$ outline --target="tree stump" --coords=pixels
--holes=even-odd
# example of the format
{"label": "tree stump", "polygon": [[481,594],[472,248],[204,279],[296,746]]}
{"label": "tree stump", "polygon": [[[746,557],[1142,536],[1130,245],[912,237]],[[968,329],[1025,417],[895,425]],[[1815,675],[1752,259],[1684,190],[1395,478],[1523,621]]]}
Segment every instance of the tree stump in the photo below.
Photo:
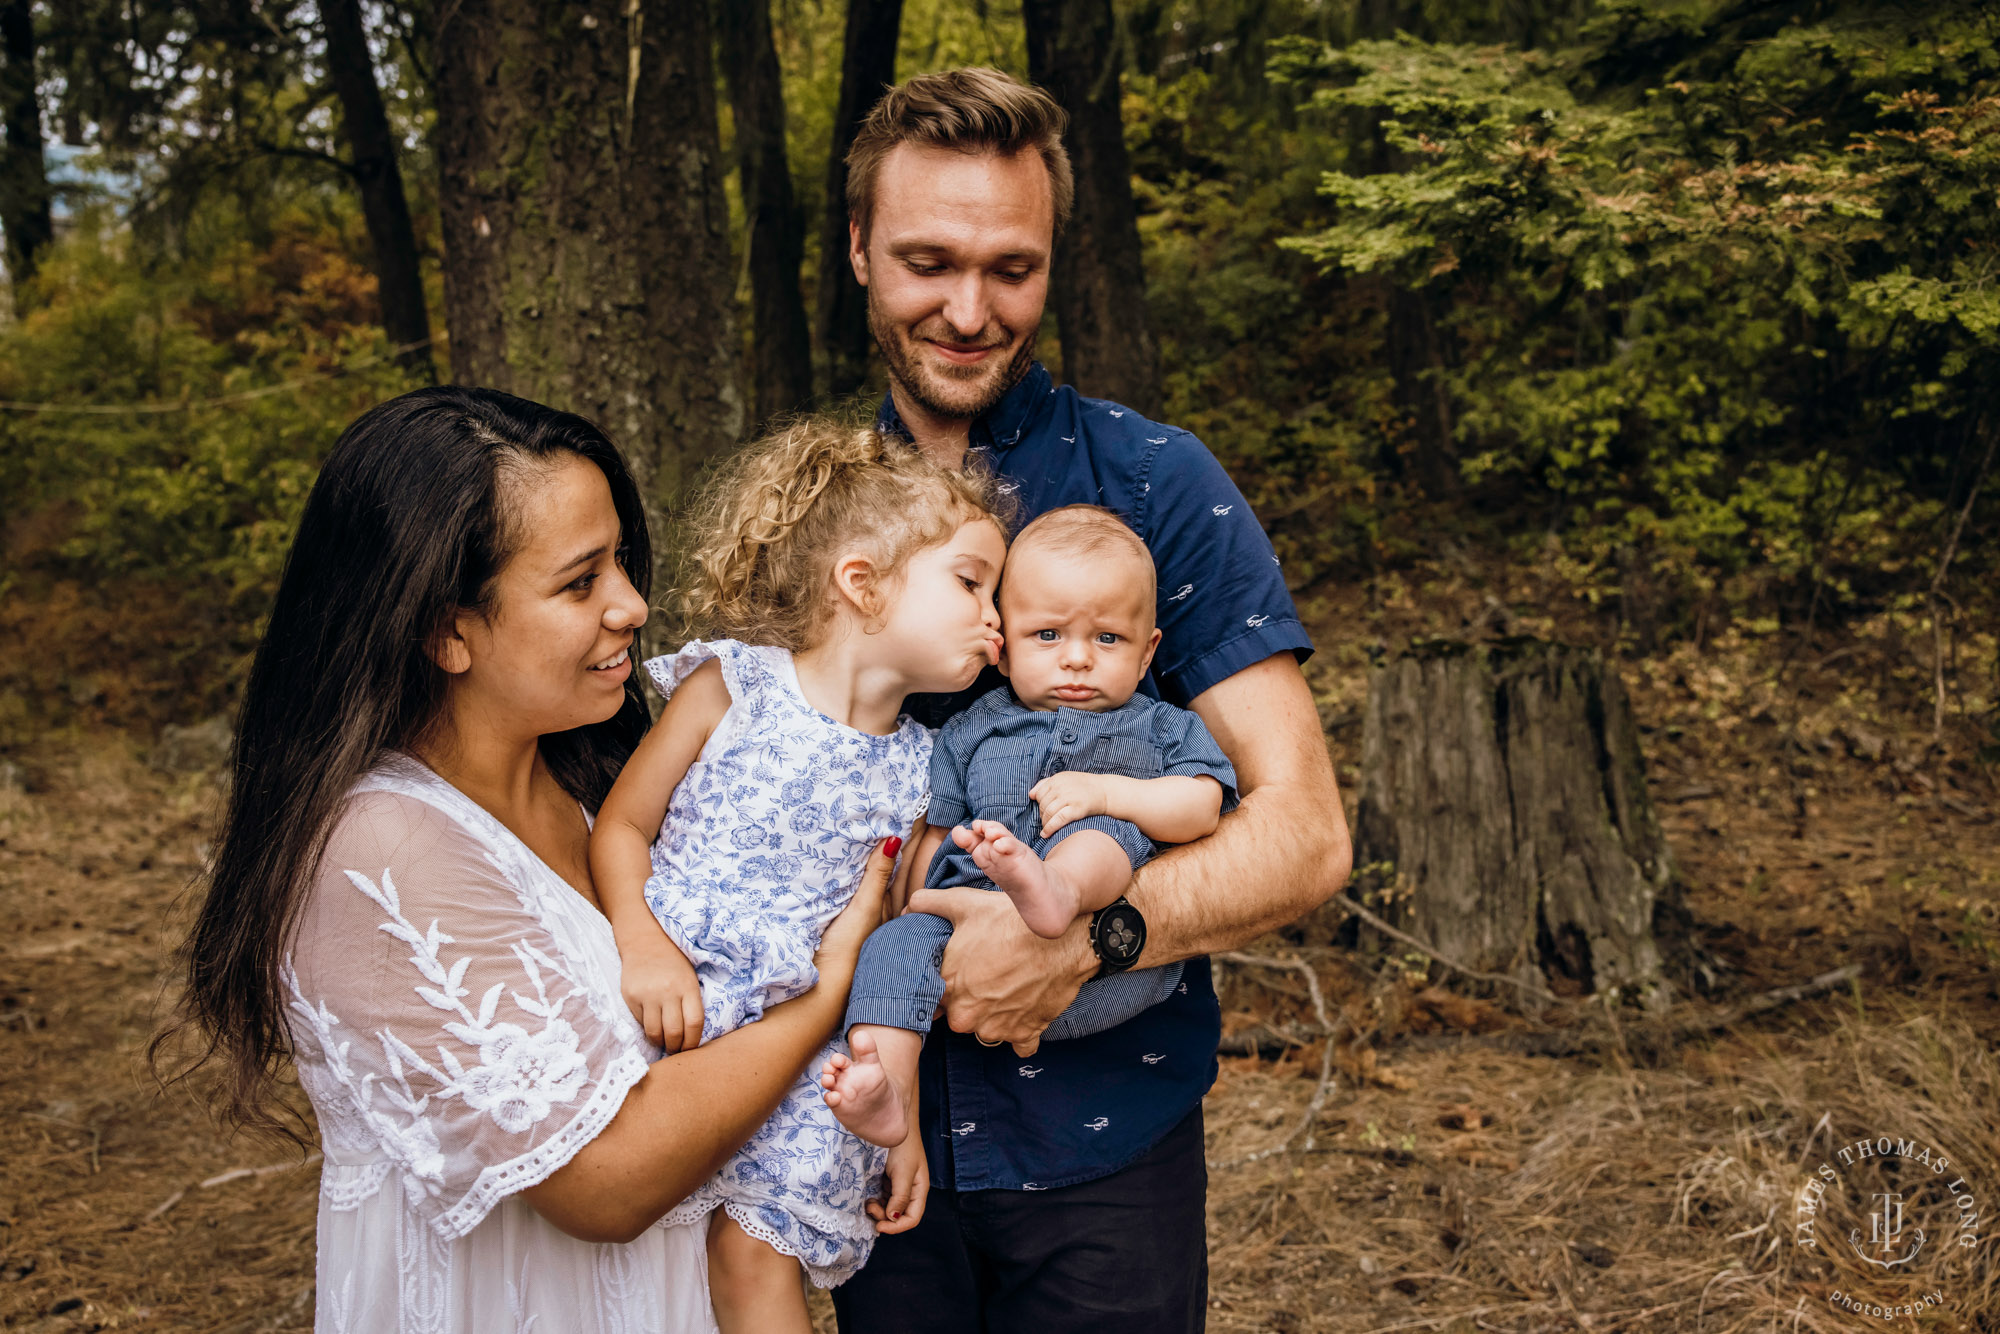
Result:
{"label": "tree stump", "polygon": [[1465,967],[1598,994],[1615,987],[1657,1008],[1671,999],[1653,929],[1655,907],[1674,882],[1670,857],[1648,794],[1638,738],[1621,683],[1596,651],[1533,641],[1511,640],[1494,643],[1423,642],[1373,669],[1364,723],[1362,784],[1355,824],[1356,860],[1364,884],[1388,885],[1384,916]]}

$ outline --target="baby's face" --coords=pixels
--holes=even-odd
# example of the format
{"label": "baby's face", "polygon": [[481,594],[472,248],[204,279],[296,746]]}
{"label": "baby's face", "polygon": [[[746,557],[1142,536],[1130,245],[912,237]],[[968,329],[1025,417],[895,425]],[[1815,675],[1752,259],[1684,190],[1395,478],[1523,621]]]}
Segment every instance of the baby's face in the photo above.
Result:
{"label": "baby's face", "polygon": [[1134,694],[1160,640],[1147,592],[1151,581],[1130,554],[1108,553],[1080,557],[1038,545],[1011,554],[1005,567],[1000,600],[1004,646],[1000,664],[1022,704],[1046,712],[1065,707],[1105,712],[1123,705]]}

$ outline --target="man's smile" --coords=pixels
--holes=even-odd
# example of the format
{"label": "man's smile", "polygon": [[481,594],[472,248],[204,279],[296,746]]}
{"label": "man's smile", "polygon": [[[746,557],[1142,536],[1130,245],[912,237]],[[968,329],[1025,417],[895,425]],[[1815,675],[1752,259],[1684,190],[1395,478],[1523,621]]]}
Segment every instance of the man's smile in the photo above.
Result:
{"label": "man's smile", "polygon": [[967,366],[976,365],[1003,345],[1001,343],[968,346],[941,342],[927,338],[924,342],[941,356],[953,364]]}

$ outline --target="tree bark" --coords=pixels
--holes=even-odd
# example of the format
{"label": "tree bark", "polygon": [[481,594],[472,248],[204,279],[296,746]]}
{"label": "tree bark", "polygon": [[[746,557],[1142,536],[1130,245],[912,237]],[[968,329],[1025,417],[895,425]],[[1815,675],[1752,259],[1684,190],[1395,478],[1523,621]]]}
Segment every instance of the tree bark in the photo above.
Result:
{"label": "tree bark", "polygon": [[4,139],[0,139],[0,227],[5,230],[6,260],[17,314],[25,313],[27,286],[38,266],[40,252],[53,238],[52,214],[45,162],[36,72],[37,42],[30,0],[0,0],[0,117],[4,117]]}
{"label": "tree bark", "polygon": [[1468,968],[1517,976],[1527,983],[1568,979],[1571,991],[1630,990],[1657,1009],[1671,999],[1653,929],[1655,907],[1673,886],[1673,866],[1648,794],[1637,732],[1619,679],[1595,652],[1526,640],[1487,645],[1439,644],[1414,649],[1373,670],[1364,722],[1362,792],[1355,823],[1356,861],[1367,879],[1392,885],[1383,916]]}
{"label": "tree bark", "polygon": [[800,284],[805,225],[795,198],[789,167],[781,72],[771,33],[769,0],[729,0],[716,8],[720,49],[731,100],[741,193],[749,223],[748,260],[752,288],[753,334],[751,347],[754,417],[759,424],[804,405],[812,396],[810,329]]}
{"label": "tree bark", "polygon": [[822,355],[821,393],[833,398],[856,391],[865,380],[871,341],[866,312],[866,294],[854,278],[848,259],[847,174],[846,157],[861,123],[893,81],[903,0],[849,0],[844,40],[842,74],[827,170],[815,317],[815,326]]}
{"label": "tree bark", "polygon": [[462,0],[436,36],[437,129],[452,373],[462,382],[492,386],[592,417],[617,441],[657,514],[709,458],[736,442],[743,424],[730,257],[707,10],[702,0],[656,0],[642,6],[614,0]]}
{"label": "tree bark", "polygon": [[1055,248],[1050,297],[1061,337],[1063,379],[1084,393],[1121,402],[1149,416],[1160,415],[1160,380],[1157,351],[1148,326],[1143,265],[1121,116],[1120,47],[1110,0],[1023,0],[1030,76],[1053,95],[1070,116],[1065,141],[1075,173],[1075,200],[1069,225]]}
{"label": "tree bark", "polygon": [[[1424,494],[1433,499],[1447,499],[1457,494],[1459,475],[1452,429],[1452,408],[1441,376],[1445,362],[1427,291],[1410,291],[1397,284],[1388,291],[1387,346],[1395,401],[1409,422],[1411,455],[1407,466]],[[1393,461],[1400,471],[1405,467],[1403,459]]]}
{"label": "tree bark", "polygon": [[392,136],[367,42],[359,0],[320,0],[319,9],[325,23],[329,77],[341,105],[343,134],[352,158],[351,172],[360,195],[364,218],[374,251],[382,325],[391,344],[405,350],[397,358],[407,368],[429,380],[435,377],[429,343],[430,329],[416,240]]}

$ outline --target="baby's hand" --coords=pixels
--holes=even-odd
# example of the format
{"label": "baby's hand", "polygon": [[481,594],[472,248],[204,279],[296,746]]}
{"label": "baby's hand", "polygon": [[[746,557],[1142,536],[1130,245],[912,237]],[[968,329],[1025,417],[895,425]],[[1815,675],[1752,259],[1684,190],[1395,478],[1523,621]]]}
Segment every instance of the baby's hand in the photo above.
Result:
{"label": "baby's hand", "polygon": [[920,1136],[913,1125],[907,1137],[889,1152],[885,1182],[886,1200],[870,1200],[866,1206],[867,1214],[875,1220],[878,1234],[887,1235],[911,1230],[919,1223],[923,1214],[929,1187],[928,1167]]}
{"label": "baby's hand", "polygon": [[1105,813],[1107,798],[1105,786],[1098,775],[1073,771],[1064,771],[1042,779],[1030,789],[1028,796],[1038,804],[1042,821],[1041,837],[1048,838],[1067,825],[1084,818]]}
{"label": "baby's hand", "polygon": [[670,1054],[698,1046],[702,1040],[704,1014],[699,980],[692,964],[663,932],[657,942],[623,950],[621,988],[625,1000],[649,1039]]}

